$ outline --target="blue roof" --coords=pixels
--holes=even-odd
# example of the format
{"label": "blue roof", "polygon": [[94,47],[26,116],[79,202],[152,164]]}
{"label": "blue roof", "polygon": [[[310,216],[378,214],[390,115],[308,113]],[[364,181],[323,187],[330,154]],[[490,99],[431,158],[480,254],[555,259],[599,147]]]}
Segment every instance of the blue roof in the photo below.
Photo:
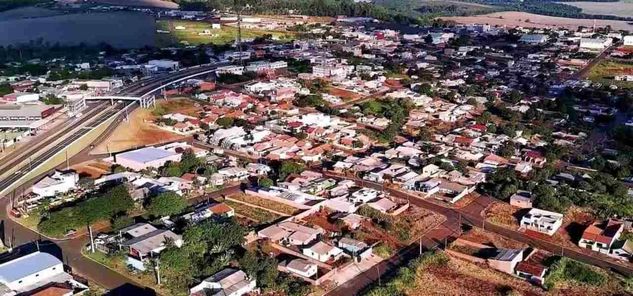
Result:
{"label": "blue roof", "polygon": [[116,156],[118,158],[124,158],[133,161],[143,163],[147,163],[155,160],[159,160],[171,156],[178,154],[174,152],[152,147],[147,147],[140,149],[136,150],[122,153]]}
{"label": "blue roof", "polygon": [[5,283],[10,283],[23,278],[32,274],[34,274],[62,263],[59,259],[50,254],[41,252],[35,252],[19,258],[0,264],[0,282]]}

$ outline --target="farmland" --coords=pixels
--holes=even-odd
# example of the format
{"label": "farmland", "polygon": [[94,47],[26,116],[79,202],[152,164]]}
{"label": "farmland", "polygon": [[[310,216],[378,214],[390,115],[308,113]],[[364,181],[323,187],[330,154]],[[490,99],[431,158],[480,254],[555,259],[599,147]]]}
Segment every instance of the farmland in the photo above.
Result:
{"label": "farmland", "polygon": [[564,4],[571,5],[576,7],[581,8],[583,13],[597,15],[611,15],[623,17],[633,17],[633,1],[627,0],[629,1],[607,2],[564,2]]}
{"label": "farmland", "polygon": [[[507,26],[512,27],[516,26],[540,28],[546,28],[550,27],[559,28],[577,29],[580,26],[592,27],[594,23],[594,19],[580,19],[557,17],[545,16],[530,13],[511,11],[479,15],[459,17],[442,17],[443,20],[449,20],[454,21],[460,24],[478,23],[483,24],[489,24],[493,26]],[[624,21],[602,20],[595,20],[596,26],[603,27],[609,24],[613,29],[620,30],[626,30],[633,31],[633,26]]]}

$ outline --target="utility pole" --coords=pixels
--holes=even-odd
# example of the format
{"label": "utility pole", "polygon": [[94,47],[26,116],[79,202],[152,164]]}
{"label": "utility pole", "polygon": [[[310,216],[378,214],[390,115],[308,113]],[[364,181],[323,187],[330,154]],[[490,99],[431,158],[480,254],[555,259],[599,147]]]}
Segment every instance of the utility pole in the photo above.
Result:
{"label": "utility pole", "polygon": [[379,264],[377,264],[376,267],[378,278],[379,286],[381,286],[381,277],[379,268]]}
{"label": "utility pole", "polygon": [[90,225],[88,225],[88,228],[90,237],[91,249],[91,253],[94,253],[95,251],[94,241],[92,229]]}
{"label": "utility pole", "polygon": [[155,261],[155,268],[157,280],[157,285],[161,285],[161,281],[160,270],[159,260],[157,258]]}
{"label": "utility pole", "polygon": [[422,253],[422,237],[421,235],[419,242],[419,254],[421,257]]}

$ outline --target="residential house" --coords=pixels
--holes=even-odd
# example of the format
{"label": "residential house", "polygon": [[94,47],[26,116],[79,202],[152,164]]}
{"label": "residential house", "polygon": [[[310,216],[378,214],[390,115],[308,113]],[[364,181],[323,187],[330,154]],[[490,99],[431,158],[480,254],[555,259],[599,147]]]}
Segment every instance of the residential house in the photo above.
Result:
{"label": "residential house", "polygon": [[137,269],[143,271],[145,270],[145,263],[149,258],[157,256],[159,253],[167,247],[167,242],[169,241],[179,248],[183,243],[182,237],[168,230],[158,229],[146,223],[139,223],[123,229],[119,232],[130,238],[121,243],[121,247],[128,251],[127,264],[132,266]]}
{"label": "residential house", "polygon": [[633,240],[618,240],[612,244],[611,249],[608,255],[619,260],[630,261],[633,256]]}
{"label": "residential house", "polygon": [[190,296],[239,296],[246,295],[256,290],[256,280],[251,278],[243,271],[231,268],[227,268],[207,278],[199,284],[190,289]]}
{"label": "residential house", "polygon": [[326,262],[330,260],[336,261],[343,254],[343,250],[337,247],[331,245],[322,241],[318,241],[309,247],[302,250],[303,254],[309,257],[317,260],[321,262]]}
{"label": "residential house", "polygon": [[563,215],[559,213],[543,210],[536,208],[532,208],[527,214],[523,216],[521,220],[520,227],[526,229],[535,231],[546,234],[551,236],[555,233],[562,224],[563,220]]}
{"label": "residential house", "polygon": [[593,223],[587,227],[583,233],[581,238],[578,243],[579,247],[588,249],[605,254],[609,254],[612,245],[620,236],[623,230],[623,223],[620,221],[609,219],[609,220],[600,222],[598,221]]}
{"label": "residential house", "polygon": [[493,257],[487,259],[489,266],[497,270],[510,274],[514,274],[516,265],[523,260],[523,249],[497,249],[497,254]]}
{"label": "residential house", "polygon": [[533,197],[531,192],[520,190],[516,192],[518,193],[513,194],[510,198],[510,204],[513,206],[521,208],[532,208]]}
{"label": "residential house", "polygon": [[293,222],[285,221],[280,223],[272,225],[261,230],[257,233],[259,238],[269,239],[274,242],[280,242],[298,246],[307,245],[316,240],[321,235],[325,233],[323,229],[317,229],[305,226]]}
{"label": "residential house", "polygon": [[318,271],[318,266],[305,259],[297,258],[290,261],[286,263],[285,268],[292,273],[296,274],[303,277],[310,278],[314,277]]}

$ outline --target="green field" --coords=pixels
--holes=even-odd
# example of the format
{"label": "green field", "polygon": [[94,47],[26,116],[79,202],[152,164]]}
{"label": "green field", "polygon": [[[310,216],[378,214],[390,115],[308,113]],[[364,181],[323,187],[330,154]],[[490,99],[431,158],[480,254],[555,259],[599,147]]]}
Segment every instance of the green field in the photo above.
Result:
{"label": "green field", "polygon": [[615,81],[613,78],[614,75],[625,75],[623,74],[633,75],[633,62],[628,63],[611,60],[604,60],[592,68],[588,75],[588,79],[605,84],[613,84],[619,87],[633,89],[633,82],[619,81]]}
{"label": "green field", "polygon": [[[211,24],[206,22],[198,21],[168,20],[158,20],[156,23],[157,31],[156,33],[158,46],[169,46],[178,44],[189,45],[209,44],[209,43],[218,45],[232,43],[236,40],[238,28],[224,25],[219,29],[213,29]],[[293,32],[272,31],[249,29],[242,28],[242,39],[250,39],[267,35],[272,35],[274,39],[285,40],[291,40],[294,36]]]}

